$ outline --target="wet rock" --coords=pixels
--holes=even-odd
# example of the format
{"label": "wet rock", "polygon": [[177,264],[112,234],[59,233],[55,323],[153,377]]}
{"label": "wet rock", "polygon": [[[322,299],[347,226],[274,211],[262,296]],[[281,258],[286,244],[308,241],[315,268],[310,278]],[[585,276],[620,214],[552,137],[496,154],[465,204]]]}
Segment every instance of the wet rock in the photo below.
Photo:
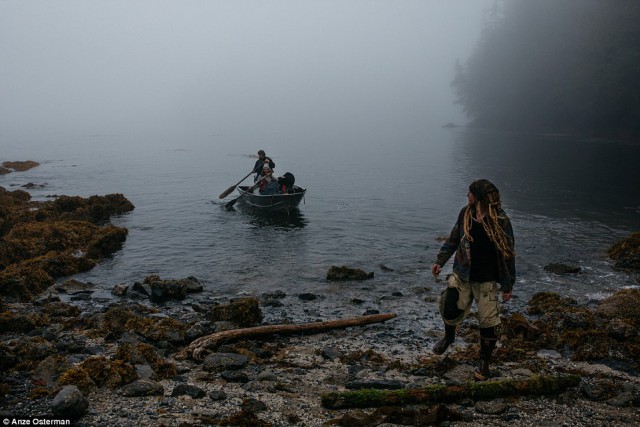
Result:
{"label": "wet rock", "polygon": [[164,390],[163,386],[159,383],[151,380],[137,380],[121,388],[120,392],[122,396],[127,397],[154,396],[161,396],[164,394]]}
{"label": "wet rock", "polygon": [[24,188],[29,190],[38,189],[38,188],[41,189],[46,187],[46,184],[36,184],[29,182],[29,183],[22,185],[21,188]]}
{"label": "wet rock", "polygon": [[318,298],[315,294],[311,293],[303,293],[299,295],[299,299],[303,301],[312,301],[317,299]]}
{"label": "wet rock", "polygon": [[214,390],[208,393],[208,395],[211,400],[216,401],[221,401],[226,399],[227,395],[224,391],[220,390]]}
{"label": "wet rock", "polygon": [[173,390],[171,396],[174,397],[185,395],[189,396],[194,399],[199,399],[205,397],[206,392],[200,388],[192,385],[182,384],[178,384]]}
{"label": "wet rock", "polygon": [[357,269],[351,268],[344,266],[339,267],[335,266],[331,266],[327,273],[326,279],[334,281],[349,280],[363,280],[370,279],[374,277],[374,272],[367,273],[361,269]]}
{"label": "wet rock", "polygon": [[113,287],[113,288],[111,292],[113,295],[118,296],[126,296],[127,293],[129,288],[129,285],[123,284],[118,284]]}
{"label": "wet rock", "polygon": [[27,161],[6,161],[2,163],[2,168],[9,171],[5,173],[16,172],[22,172],[31,169],[40,165],[41,164],[35,161],[29,160]]}
{"label": "wet rock", "polygon": [[63,387],[60,391],[54,398],[51,404],[51,410],[54,416],[62,418],[77,419],[81,417],[86,413],[89,406],[89,401],[80,391],[76,386],[71,385]]}
{"label": "wet rock", "polygon": [[151,296],[152,292],[151,286],[149,284],[137,282],[134,282],[132,290],[135,292],[137,292],[146,296],[149,297]]}
{"label": "wet rock", "polygon": [[265,300],[283,299],[286,297],[286,293],[280,290],[276,290],[276,291],[269,293],[264,293],[260,296]]}
{"label": "wet rock", "polygon": [[248,383],[249,379],[247,375],[243,372],[233,370],[231,371],[228,370],[221,373],[221,377],[225,380],[232,383]]}
{"label": "wet rock", "polygon": [[253,297],[245,297],[234,300],[227,304],[223,304],[212,307],[209,313],[209,319],[213,321],[230,321],[242,327],[250,327],[258,325],[263,321],[263,315],[259,307],[259,302],[257,298]]}
{"label": "wet rock", "polygon": [[581,272],[581,267],[577,266],[560,263],[552,263],[545,266],[544,270],[548,272],[560,275],[569,274],[575,274]]}
{"label": "wet rock", "polygon": [[242,409],[246,411],[255,412],[260,412],[264,411],[268,409],[267,405],[265,403],[253,398],[244,398],[242,404]]}

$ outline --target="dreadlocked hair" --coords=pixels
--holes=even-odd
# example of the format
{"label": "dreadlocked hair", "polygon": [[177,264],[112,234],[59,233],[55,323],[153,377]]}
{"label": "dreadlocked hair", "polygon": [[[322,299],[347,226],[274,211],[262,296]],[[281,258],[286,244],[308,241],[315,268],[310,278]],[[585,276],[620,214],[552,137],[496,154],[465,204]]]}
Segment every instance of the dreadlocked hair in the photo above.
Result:
{"label": "dreadlocked hair", "polygon": [[476,197],[477,201],[476,205],[466,207],[464,215],[464,235],[470,242],[474,242],[470,232],[473,220],[473,216],[479,207],[484,214],[484,218],[480,222],[490,240],[494,243],[505,260],[511,258],[515,255],[509,243],[507,236],[500,226],[499,218],[499,214],[502,210],[501,200],[499,191],[495,185],[486,179],[482,179],[473,182],[469,187],[469,191]]}

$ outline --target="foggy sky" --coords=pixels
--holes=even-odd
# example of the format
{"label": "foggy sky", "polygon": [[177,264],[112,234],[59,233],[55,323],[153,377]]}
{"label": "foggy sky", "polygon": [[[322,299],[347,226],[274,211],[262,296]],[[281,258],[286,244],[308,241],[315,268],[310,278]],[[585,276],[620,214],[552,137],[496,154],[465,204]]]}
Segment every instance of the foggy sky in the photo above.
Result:
{"label": "foggy sky", "polygon": [[114,134],[132,132],[188,134],[283,133],[299,134],[357,129],[396,131],[402,129],[465,121],[459,107],[454,105],[450,86],[456,58],[465,62],[478,39],[485,0],[324,1],[302,0],[261,1],[63,0],[0,0],[0,145],[15,135],[58,133],[85,134]]}

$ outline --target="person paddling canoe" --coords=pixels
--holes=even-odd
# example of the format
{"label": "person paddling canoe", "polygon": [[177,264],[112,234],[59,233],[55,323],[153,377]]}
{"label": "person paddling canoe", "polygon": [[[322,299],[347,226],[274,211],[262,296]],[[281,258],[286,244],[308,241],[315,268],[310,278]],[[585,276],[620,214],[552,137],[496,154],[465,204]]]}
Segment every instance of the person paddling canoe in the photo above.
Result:
{"label": "person paddling canoe", "polygon": [[253,171],[256,174],[254,178],[255,183],[261,175],[263,170],[263,167],[266,163],[271,170],[275,169],[275,164],[271,158],[267,157],[264,150],[258,150],[258,159],[255,163]]}

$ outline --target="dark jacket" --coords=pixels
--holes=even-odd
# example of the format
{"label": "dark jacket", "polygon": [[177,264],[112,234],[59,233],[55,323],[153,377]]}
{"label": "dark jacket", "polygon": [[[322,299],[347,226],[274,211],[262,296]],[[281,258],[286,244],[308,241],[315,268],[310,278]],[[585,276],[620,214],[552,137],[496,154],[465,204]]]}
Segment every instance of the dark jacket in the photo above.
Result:
{"label": "dark jacket", "polygon": [[[436,258],[436,265],[444,266],[451,256],[455,253],[453,268],[453,272],[457,274],[460,279],[465,281],[469,281],[470,266],[472,261],[471,258],[470,243],[464,235],[464,217],[466,207],[460,211],[457,220],[447,240],[441,248]],[[501,291],[506,292],[510,292],[514,285],[516,276],[515,263],[515,256],[505,260],[496,247],[498,262],[498,282],[501,286]],[[512,252],[514,251],[514,235],[510,220],[506,213],[502,209],[498,213],[500,226],[506,235]]]}
{"label": "dark jacket", "polygon": [[260,159],[257,160],[254,166],[253,173],[254,173],[258,174],[254,177],[254,182],[257,181],[258,177],[261,175],[263,167],[265,161],[268,162],[269,166],[272,170],[275,168],[275,164],[271,158],[267,157],[266,158],[264,162]]}

